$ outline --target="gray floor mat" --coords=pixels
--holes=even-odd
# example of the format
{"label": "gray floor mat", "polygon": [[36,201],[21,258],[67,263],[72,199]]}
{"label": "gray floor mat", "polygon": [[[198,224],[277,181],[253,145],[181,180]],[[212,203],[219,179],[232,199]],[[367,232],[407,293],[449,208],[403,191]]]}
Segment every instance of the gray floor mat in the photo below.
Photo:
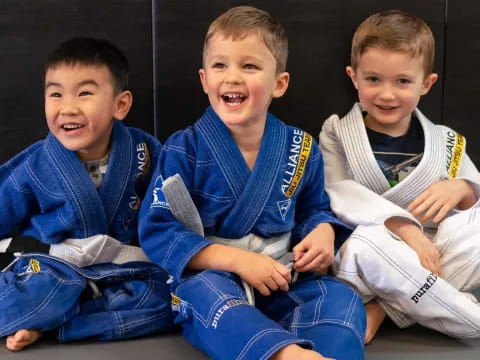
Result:
{"label": "gray floor mat", "polygon": [[[7,360],[86,360],[94,360],[98,359],[107,360],[200,360],[209,359],[185,341],[178,332],[174,334],[162,335],[133,340],[104,343],[80,342],[69,344],[56,344],[52,339],[43,339],[33,346],[23,351],[15,353],[7,351],[4,347],[0,347],[0,360]],[[398,360],[402,359],[417,360],[476,360],[480,359],[480,341],[457,341],[430,330],[415,326],[409,329],[401,330],[388,323],[381,330],[378,336],[366,349],[366,360]]]}

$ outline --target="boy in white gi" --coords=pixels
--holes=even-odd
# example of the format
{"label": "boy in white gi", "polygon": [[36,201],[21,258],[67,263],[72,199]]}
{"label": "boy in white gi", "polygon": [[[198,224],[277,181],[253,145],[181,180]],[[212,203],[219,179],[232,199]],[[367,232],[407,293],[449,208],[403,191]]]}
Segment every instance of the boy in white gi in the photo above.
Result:
{"label": "boy in white gi", "polygon": [[[138,129],[125,127],[122,123],[132,105],[132,95],[128,88],[128,63],[123,54],[108,41],[88,39],[71,39],[62,44],[50,55],[45,68],[45,111],[49,132],[46,138],[33,144],[0,167],[0,238],[18,234],[0,243],[0,251],[19,250],[25,252],[0,273],[0,336],[7,336],[7,349],[19,350],[35,342],[44,331],[56,331],[58,340],[64,342],[82,338],[105,340],[128,338],[170,329],[172,325],[169,291],[166,284],[167,274],[148,260],[136,241],[139,208],[153,173],[150,163],[156,164],[160,144],[154,137]],[[33,238],[44,245],[43,252],[34,252],[41,249],[29,246],[28,240]],[[18,239],[25,240],[19,246]]]}
{"label": "boy in white gi", "polygon": [[[252,7],[235,7],[221,15],[210,25],[204,45],[203,66],[199,73],[204,92],[208,95],[211,106],[195,124],[171,136],[164,145],[156,172],[156,180],[149,188],[152,196],[142,204],[140,230],[141,245],[152,260],[167,270],[173,277],[172,291],[177,323],[182,325],[184,337],[214,359],[321,359],[330,358],[350,360],[363,358],[365,312],[358,295],[329,275],[306,273],[313,271],[324,271],[333,263],[334,250],[350,233],[350,229],[335,218],[330,210],[328,197],[323,188],[323,161],[314,140],[302,130],[286,125],[267,111],[271,100],[282,96],[288,88],[289,74],[285,71],[287,56],[287,38],[281,25],[266,12]],[[167,201],[165,187],[169,178],[177,173],[181,176],[200,216],[206,236],[194,232],[174,217],[173,203],[179,200]],[[299,281],[292,283],[287,252],[293,246],[295,270],[301,273]],[[254,288],[255,306],[248,302],[242,280]]]}
{"label": "boy in white gi", "polygon": [[365,20],[354,33],[350,64],[346,70],[356,89],[360,100],[344,118],[333,115],[325,121],[320,136],[320,145],[325,161],[326,188],[331,198],[332,209],[340,219],[357,228],[337,254],[334,269],[336,276],[356,289],[367,303],[367,343],[372,340],[386,313],[399,327],[406,327],[416,322],[454,337],[480,338],[480,309],[473,294],[462,292],[477,288],[480,282],[480,220],[477,216],[480,179],[479,173],[465,152],[465,138],[448,127],[431,123],[417,108],[421,95],[426,95],[439,76],[433,72],[434,50],[434,39],[430,29],[421,19],[401,11],[392,10],[374,14]]}

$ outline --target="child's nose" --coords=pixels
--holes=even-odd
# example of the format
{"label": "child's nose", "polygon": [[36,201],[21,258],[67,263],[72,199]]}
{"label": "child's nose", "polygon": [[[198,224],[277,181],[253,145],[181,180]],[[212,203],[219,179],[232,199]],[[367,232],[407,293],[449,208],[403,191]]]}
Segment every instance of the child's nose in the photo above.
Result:
{"label": "child's nose", "polygon": [[74,115],[78,114],[79,110],[75,100],[74,99],[64,98],[62,102],[62,105],[60,111],[61,115]]}
{"label": "child's nose", "polygon": [[239,70],[233,67],[230,67],[227,71],[225,81],[228,83],[238,84],[239,83],[242,81],[242,78]]}
{"label": "child's nose", "polygon": [[380,96],[381,99],[384,100],[393,100],[395,97],[394,92],[392,86],[388,84],[384,84],[381,89]]}

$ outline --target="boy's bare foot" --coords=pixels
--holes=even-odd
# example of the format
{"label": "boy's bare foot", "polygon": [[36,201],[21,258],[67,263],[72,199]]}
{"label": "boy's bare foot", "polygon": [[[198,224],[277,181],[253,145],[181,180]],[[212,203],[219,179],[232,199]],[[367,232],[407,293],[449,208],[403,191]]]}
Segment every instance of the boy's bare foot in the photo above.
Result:
{"label": "boy's bare foot", "polygon": [[306,349],[294,344],[285,347],[281,349],[270,358],[272,360],[335,360],[333,359],[324,357],[320,354],[314,351]]}
{"label": "boy's bare foot", "polygon": [[6,346],[8,350],[14,351],[18,351],[32,344],[38,340],[42,336],[43,332],[36,330],[20,330],[13,334],[7,337],[6,342]]}
{"label": "boy's bare foot", "polygon": [[365,340],[365,344],[369,344],[373,339],[377,332],[380,326],[384,320],[386,315],[382,307],[375,301],[371,301],[365,305],[367,323],[366,328]]}

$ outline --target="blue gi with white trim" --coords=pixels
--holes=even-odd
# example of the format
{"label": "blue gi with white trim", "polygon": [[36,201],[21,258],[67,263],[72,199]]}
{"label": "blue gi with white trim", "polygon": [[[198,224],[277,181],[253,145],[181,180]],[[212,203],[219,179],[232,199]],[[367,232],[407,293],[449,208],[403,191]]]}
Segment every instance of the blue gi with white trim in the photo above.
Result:
{"label": "blue gi with white trim", "polygon": [[[0,238],[4,238],[15,232],[22,236],[31,236],[46,244],[58,244],[67,239],[84,239],[100,234],[108,235],[120,242],[119,247],[138,244],[137,228],[139,207],[153,173],[153,165],[157,163],[159,143],[155,138],[138,129],[128,128],[117,120],[113,128],[108,168],[98,191],[76,153],[68,150],[50,133],[47,138],[32,145],[0,167]],[[9,266],[8,271],[0,272],[0,336],[5,336],[22,329],[52,330],[60,327],[58,337],[61,342],[82,338],[92,338],[100,340],[127,338],[170,329],[172,325],[169,290],[166,284],[167,274],[154,264],[133,258],[117,264],[110,263],[96,264],[82,268],[64,260],[46,254],[26,253]],[[113,251],[107,245],[105,251]]]}
{"label": "blue gi with white trim", "polygon": [[[266,298],[256,293],[256,307],[249,305],[239,277],[230,273],[212,270],[195,273],[190,272],[184,268],[198,252],[212,243],[208,236],[232,239],[232,243],[250,233],[268,239],[291,231],[293,246],[320,223],[329,222],[335,227],[337,249],[350,233],[350,229],[333,216],[329,207],[329,199],[323,188],[323,162],[315,141],[302,130],[286,125],[269,113],[262,143],[253,171],[249,169],[229,131],[210,107],[203,117],[192,126],[171,136],[163,147],[152,183],[141,210],[140,241],[147,255],[174,276],[172,304],[177,313],[175,321],[183,326],[184,337],[214,359],[267,359],[280,349],[289,344],[300,344],[314,348],[325,356],[341,359],[363,359],[365,316],[363,305],[357,294],[328,275],[308,275],[292,285],[287,293],[279,291]],[[163,180],[177,173],[181,176],[194,201],[204,225],[206,237],[194,233],[175,219],[161,190]]]}

